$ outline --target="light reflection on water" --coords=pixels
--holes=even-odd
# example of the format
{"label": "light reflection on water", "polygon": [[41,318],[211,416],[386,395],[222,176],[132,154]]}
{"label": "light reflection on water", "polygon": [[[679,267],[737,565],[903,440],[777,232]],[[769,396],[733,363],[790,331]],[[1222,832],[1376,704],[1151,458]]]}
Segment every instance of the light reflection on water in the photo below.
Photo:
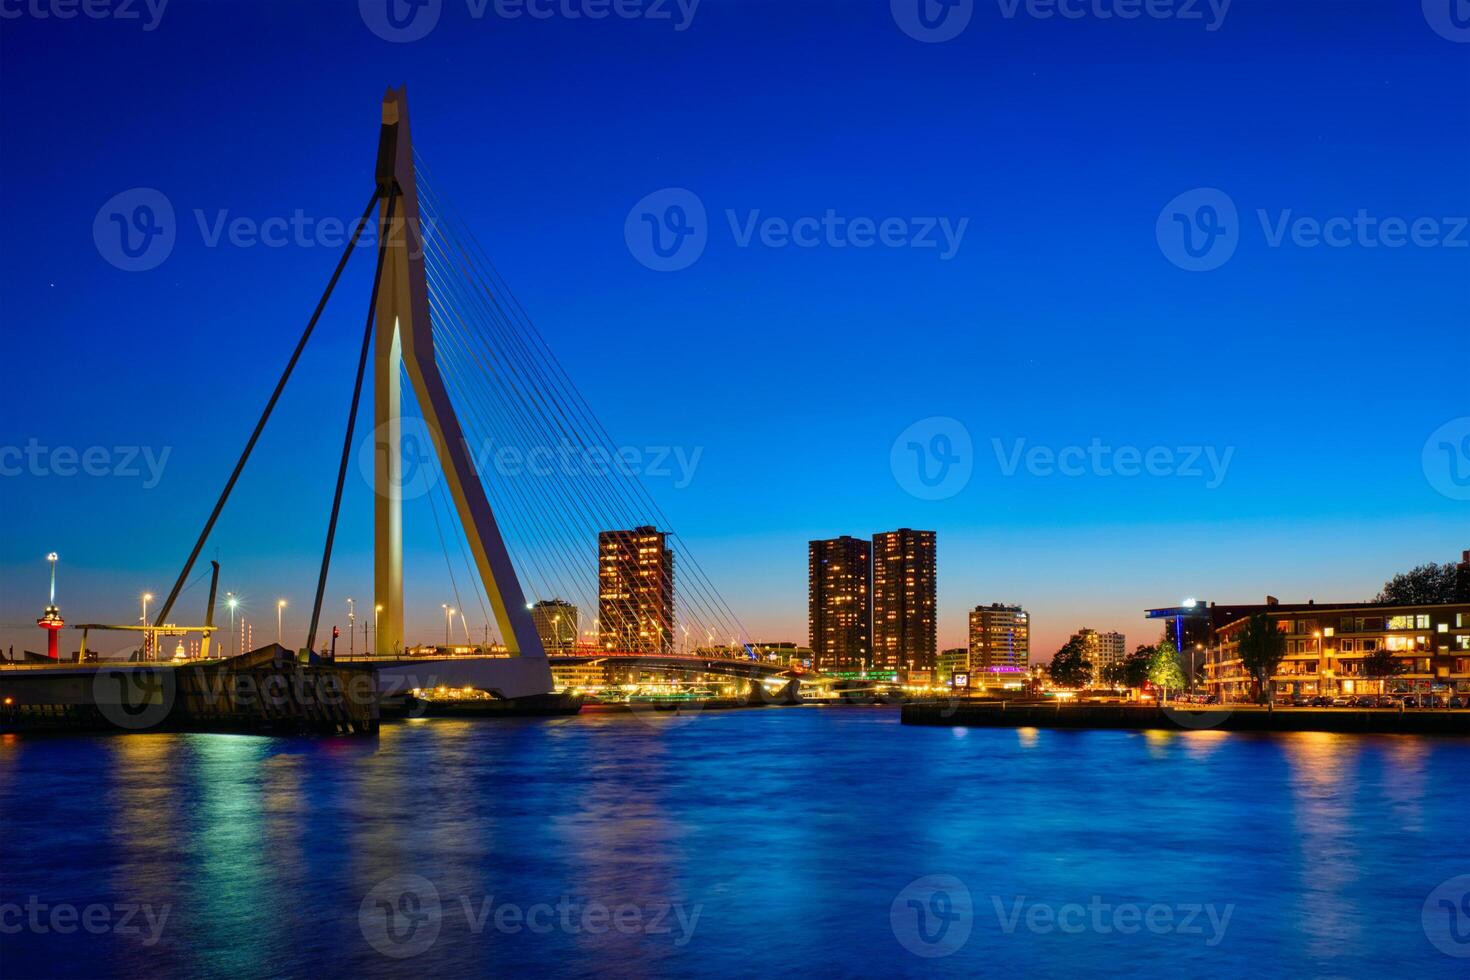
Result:
{"label": "light reflection on water", "polygon": [[[161,940],[146,947],[138,936],[22,932],[0,937],[0,976],[359,976],[535,974],[689,976],[1039,973],[1155,976],[1173,970],[1214,977],[1260,970],[1353,976],[1381,973],[1385,961],[1426,976],[1464,975],[1423,936],[1419,910],[1431,888],[1470,869],[1464,820],[1470,746],[1456,741],[1385,737],[903,728],[894,709],[802,709],[708,712],[681,726],[623,715],[504,722],[424,721],[386,727],[376,740],[276,740],[202,734],[0,740],[0,902],[169,905]],[[996,909],[1090,902],[1235,907],[1218,946],[1197,935],[1010,929]],[[890,921],[890,905],[910,881],[934,873],[956,876],[973,895],[973,931],[962,949],[943,959],[920,959],[904,949]],[[424,953],[402,961],[381,955],[366,939],[358,912],[377,884],[404,872],[424,877],[441,899],[440,935]],[[669,915],[667,935],[557,927],[545,934],[497,929],[486,908],[599,902],[647,918],[661,905],[699,913],[690,936]]]}

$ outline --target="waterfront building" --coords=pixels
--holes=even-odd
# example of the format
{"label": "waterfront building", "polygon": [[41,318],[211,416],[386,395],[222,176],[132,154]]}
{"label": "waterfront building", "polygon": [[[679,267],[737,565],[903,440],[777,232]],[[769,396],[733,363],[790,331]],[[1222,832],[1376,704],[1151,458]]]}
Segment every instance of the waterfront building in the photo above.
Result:
{"label": "waterfront building", "polygon": [[629,530],[612,530],[599,532],[599,644],[604,649],[618,652],[671,653],[674,647],[674,555],[667,542],[667,534],[651,526],[642,526]]}
{"label": "waterfront building", "polygon": [[[1265,611],[1286,636],[1286,655],[1271,680],[1278,694],[1345,695],[1400,693],[1470,696],[1470,601],[1445,604],[1392,606],[1363,603],[1268,607]],[[1253,685],[1239,656],[1240,634],[1249,618],[1249,613],[1223,624],[1217,631],[1205,659],[1208,689],[1225,701],[1247,701],[1253,698]],[[1392,670],[1381,674],[1377,667],[1381,650],[1392,654]]]}
{"label": "waterfront building", "polygon": [[873,668],[903,671],[933,671],[937,654],[936,563],[936,532],[902,528],[894,531],[875,534],[872,541],[873,649]]}
{"label": "waterfront building", "polygon": [[1126,640],[1123,634],[1115,632],[1102,633],[1089,628],[1084,628],[1073,636],[1082,642],[1086,659],[1093,665],[1093,685],[1100,686],[1103,682],[1104,669],[1111,664],[1123,661],[1126,656]]}
{"label": "waterfront building", "polygon": [[871,575],[871,544],[866,540],[843,535],[836,539],[809,541],[809,642],[815,668],[828,671],[861,671],[871,665],[871,634],[873,609]]}
{"label": "waterfront building", "polygon": [[979,605],[969,613],[969,635],[970,669],[975,674],[1000,674],[1026,670],[1029,663],[1029,614],[1021,607],[994,603],[988,606]]}
{"label": "waterfront building", "polygon": [[535,602],[531,610],[533,623],[546,653],[570,651],[577,642],[579,609],[573,604],[559,598]]}
{"label": "waterfront building", "polygon": [[936,662],[935,678],[938,683],[945,684],[950,683],[956,673],[966,674],[970,673],[970,651],[968,647],[960,647],[943,650],[939,653]]}
{"label": "waterfront building", "polygon": [[556,691],[581,691],[598,690],[606,685],[606,670],[600,661],[565,664],[553,664],[550,669]]}

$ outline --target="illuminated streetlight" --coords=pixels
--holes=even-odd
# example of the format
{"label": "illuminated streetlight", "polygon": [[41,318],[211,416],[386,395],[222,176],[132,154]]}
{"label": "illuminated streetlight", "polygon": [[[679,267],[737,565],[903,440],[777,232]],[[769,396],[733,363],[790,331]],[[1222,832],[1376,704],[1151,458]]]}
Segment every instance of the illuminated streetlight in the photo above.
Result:
{"label": "illuminated streetlight", "polygon": [[372,650],[375,654],[379,636],[378,627],[379,615],[384,608],[380,603],[374,606],[373,635],[374,637],[373,641]]}
{"label": "illuminated streetlight", "polygon": [[353,656],[355,649],[355,609],[354,600],[350,597],[346,600],[348,607],[349,633],[349,657]]}
{"label": "illuminated streetlight", "polygon": [[144,659],[149,659],[149,655],[152,650],[152,639],[151,632],[148,628],[147,605],[155,597],[150,593],[144,593],[141,598],[142,604],[142,614],[140,618],[144,628]]}
{"label": "illuminated streetlight", "polygon": [[227,606],[230,612],[231,626],[231,649],[233,654],[238,654],[238,640],[236,636],[236,610],[238,603],[238,599],[232,591],[227,594]]}
{"label": "illuminated streetlight", "polygon": [[287,604],[286,599],[278,599],[277,606],[278,618],[277,645],[282,645],[282,613]]}

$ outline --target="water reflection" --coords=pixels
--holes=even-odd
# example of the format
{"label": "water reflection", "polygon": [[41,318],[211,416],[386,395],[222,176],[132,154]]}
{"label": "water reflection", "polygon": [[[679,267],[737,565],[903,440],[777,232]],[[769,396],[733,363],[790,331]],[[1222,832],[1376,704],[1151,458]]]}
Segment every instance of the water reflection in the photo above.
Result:
{"label": "water reflection", "polygon": [[[1352,975],[1379,970],[1384,951],[1423,976],[1452,974],[1423,940],[1418,911],[1427,892],[1470,858],[1463,836],[1438,832],[1460,821],[1470,748],[1459,743],[1320,735],[1269,737],[1202,731],[1146,733],[904,728],[890,709],[801,709],[707,712],[686,725],[660,726],[627,715],[497,723],[441,720],[387,726],[377,740],[278,740],[199,735],[37,740],[0,746],[1,902],[32,893],[86,900],[175,902],[166,941],[149,950],[120,937],[7,936],[18,974],[108,975],[297,976],[326,971],[362,977],[543,975],[740,976],[790,973],[800,964],[839,975],[1093,973],[1100,967],[1236,976],[1250,969]],[[1223,942],[1210,948],[1192,937],[1005,930],[993,907],[1032,902],[1210,904],[1237,908]],[[922,963],[894,938],[889,907],[910,882],[937,873],[960,879],[974,898],[973,938],[953,956]],[[373,946],[359,914],[380,884],[406,874],[429,881],[441,908],[438,935],[412,959],[398,961]],[[497,911],[564,906],[547,933],[497,924]],[[593,902],[640,928],[584,929],[582,915]],[[671,906],[699,919],[683,937]],[[673,928],[662,934],[641,929],[657,913]]]}

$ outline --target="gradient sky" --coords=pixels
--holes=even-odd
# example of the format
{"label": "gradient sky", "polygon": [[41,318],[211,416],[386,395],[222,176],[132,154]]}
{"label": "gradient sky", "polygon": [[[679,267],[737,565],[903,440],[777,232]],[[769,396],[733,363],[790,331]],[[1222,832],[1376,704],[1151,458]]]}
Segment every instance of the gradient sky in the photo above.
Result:
{"label": "gradient sky", "polygon": [[[206,247],[193,215],[354,217],[370,188],[379,101],[387,84],[409,84],[416,144],[614,436],[624,443],[703,448],[690,486],[653,479],[651,490],[754,637],[806,640],[806,540],[910,526],[938,531],[941,646],[963,643],[966,608],[994,601],[1023,603],[1035,615],[1037,660],[1083,625],[1153,639],[1141,610],[1192,595],[1219,601],[1368,599],[1391,573],[1470,549],[1470,504],[1436,491],[1420,458],[1431,432],[1470,413],[1470,248],[1271,247],[1255,214],[1453,219],[1470,215],[1470,46],[1436,34],[1415,2],[1235,0],[1217,31],[1181,19],[1038,19],[980,0],[969,28],[951,42],[922,44],[897,28],[887,0],[703,0],[685,31],[666,20],[470,17],[465,0],[446,0],[439,26],[416,43],[388,43],[368,29],[356,2],[172,0],[158,21],[39,18],[10,0],[0,24],[0,168],[8,205],[0,245],[0,321],[6,365],[0,447],[144,446],[169,455],[162,477],[0,476],[0,644],[40,650],[47,551],[62,553],[60,605],[70,621],[135,621],[140,592],[166,593],[337,256],[332,247]],[[271,638],[274,597],[289,596],[288,629],[304,629],[370,268],[356,264],[205,554],[225,565],[221,587],[245,594],[261,641]],[[946,262],[931,249],[739,248],[725,224],[727,208],[739,215],[968,218],[959,252]],[[1226,478],[1004,475],[991,440],[1059,448],[1098,440],[1111,446],[1234,448]],[[639,199],[666,186],[692,189],[710,210],[710,246],[691,268],[663,274],[636,262],[624,240],[624,219]],[[1172,197],[1201,186],[1224,189],[1241,210],[1239,251],[1215,272],[1184,272],[1162,254],[1154,224]],[[94,244],[93,219],[112,195],[140,186],[163,191],[179,215],[177,245],[164,263],[145,273],[115,269]],[[889,449],[906,426],[934,415],[958,419],[973,440],[973,478],[947,500],[917,500],[894,479]],[[409,509],[409,639],[434,639],[447,586],[432,523]],[[350,481],[328,611],[371,596],[369,488]],[[630,393],[620,365],[655,365],[661,388]]]}

